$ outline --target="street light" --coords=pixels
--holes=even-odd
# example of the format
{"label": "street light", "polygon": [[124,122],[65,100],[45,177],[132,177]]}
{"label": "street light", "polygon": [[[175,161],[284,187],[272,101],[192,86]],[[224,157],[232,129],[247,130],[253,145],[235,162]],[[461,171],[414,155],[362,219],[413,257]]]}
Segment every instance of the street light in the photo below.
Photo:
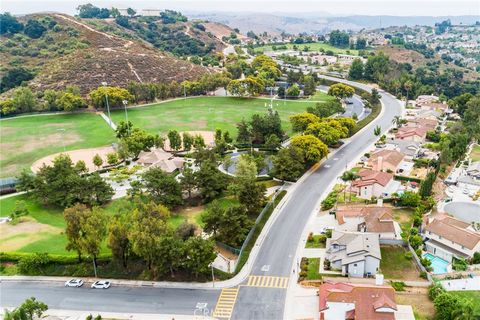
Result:
{"label": "street light", "polygon": [[[106,91],[105,93],[105,97],[107,109],[109,121],[109,125],[112,126],[112,122],[110,114],[109,104],[108,99],[108,95]],[[102,86],[106,88],[107,86],[107,82],[101,82]]]}

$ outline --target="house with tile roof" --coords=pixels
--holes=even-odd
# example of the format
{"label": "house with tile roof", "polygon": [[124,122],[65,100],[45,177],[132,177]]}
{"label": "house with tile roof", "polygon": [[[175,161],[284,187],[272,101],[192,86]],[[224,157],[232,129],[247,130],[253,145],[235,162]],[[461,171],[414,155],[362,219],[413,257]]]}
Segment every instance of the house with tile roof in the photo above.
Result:
{"label": "house with tile roof", "polygon": [[147,167],[157,167],[161,168],[164,172],[170,173],[174,172],[183,168],[185,161],[183,158],[174,156],[170,153],[165,151],[162,149],[157,148],[149,151],[142,151],[139,156],[137,163]]}
{"label": "house with tile roof", "polygon": [[343,232],[335,230],[332,233],[332,237],[327,239],[326,246],[326,254],[325,258],[330,262],[331,269],[341,271],[343,275],[347,275],[351,277],[362,277],[376,274],[380,265],[381,256],[378,236],[370,233],[352,232]]}
{"label": "house with tile roof", "polygon": [[404,154],[404,159],[407,160],[411,160],[416,157],[420,149],[420,147],[421,143],[413,141],[392,139],[394,140],[387,140],[386,145],[386,149],[389,150],[396,150]]}
{"label": "house with tile roof", "polygon": [[376,171],[380,171],[391,172],[396,173],[398,168],[400,164],[404,158],[404,154],[396,150],[392,150],[382,149],[371,154],[367,164],[372,170]]}
{"label": "house with tile roof", "polygon": [[368,169],[362,169],[356,174],[360,177],[353,181],[351,185],[353,193],[354,191],[358,197],[364,199],[370,199],[373,197],[389,197],[393,193],[397,191],[400,186],[400,182],[393,180],[393,174],[385,172],[376,171]]}
{"label": "house with tile roof", "polygon": [[425,240],[425,247],[426,251],[451,263],[453,257],[460,258],[471,258],[475,252],[480,252],[480,233],[474,229],[470,223],[465,222],[444,214],[440,214],[433,217],[426,217],[425,222],[422,228],[422,235]]}
{"label": "house with tile roof", "polygon": [[338,208],[335,213],[336,219],[338,223],[336,230],[340,231],[357,232],[366,232],[374,234],[380,239],[401,239],[401,229],[398,223],[393,219],[392,208],[388,207],[370,206],[350,206],[346,207]]}
{"label": "house with tile roof", "polygon": [[424,127],[410,127],[406,126],[398,129],[398,130],[395,134],[395,139],[401,140],[405,140],[419,142],[424,142],[425,140],[428,129]]}
{"label": "house with tile roof", "polygon": [[437,128],[438,124],[439,123],[437,119],[423,118],[419,118],[415,117],[416,118],[408,120],[406,126],[409,127],[423,127],[427,129],[429,131],[433,131]]}
{"label": "house with tile roof", "polygon": [[[341,320],[348,319],[371,320],[383,320],[410,319],[408,318],[400,318],[395,315],[399,309],[396,303],[394,289],[389,286],[352,283],[335,283],[327,281],[319,287],[319,311],[321,320]],[[413,311],[411,314],[413,320]]]}

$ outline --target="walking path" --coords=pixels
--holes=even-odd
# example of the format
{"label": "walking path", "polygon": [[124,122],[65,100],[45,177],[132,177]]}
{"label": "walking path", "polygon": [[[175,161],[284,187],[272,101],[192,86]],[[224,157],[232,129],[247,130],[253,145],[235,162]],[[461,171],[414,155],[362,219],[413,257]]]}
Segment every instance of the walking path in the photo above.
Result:
{"label": "walking path", "polygon": [[104,114],[104,112],[98,112],[98,113],[106,122],[115,132],[117,129],[117,127],[115,123]]}

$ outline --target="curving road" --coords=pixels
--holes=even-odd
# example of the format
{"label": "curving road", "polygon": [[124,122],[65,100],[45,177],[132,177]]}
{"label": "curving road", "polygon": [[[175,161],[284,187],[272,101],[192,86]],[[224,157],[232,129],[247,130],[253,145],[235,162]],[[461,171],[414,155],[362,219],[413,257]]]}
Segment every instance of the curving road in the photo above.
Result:
{"label": "curving road", "polygon": [[[290,277],[296,262],[296,253],[305,225],[318,204],[319,199],[327,192],[330,185],[343,171],[347,162],[352,161],[362,154],[376,140],[372,127],[379,125],[384,132],[390,127],[393,117],[402,113],[402,107],[398,100],[381,90],[383,111],[366,129],[359,132],[335,154],[325,161],[312,172],[299,181],[289,194],[288,199],[279,210],[277,217],[259,248],[258,254],[251,265],[250,275],[284,277]],[[27,297],[34,296],[47,303],[53,309],[62,309],[143,313],[193,314],[197,302],[207,302],[209,310],[213,309],[220,294],[220,290],[160,288],[141,288],[113,287],[109,290],[99,291],[83,288],[77,289],[63,288],[61,284],[33,282],[4,282],[0,286],[0,306],[4,307],[17,305]],[[231,319],[257,319],[262,320],[283,318],[287,289],[253,287],[245,286],[246,280],[240,287]],[[321,77],[355,86],[365,90],[370,90],[369,86],[326,76]]]}

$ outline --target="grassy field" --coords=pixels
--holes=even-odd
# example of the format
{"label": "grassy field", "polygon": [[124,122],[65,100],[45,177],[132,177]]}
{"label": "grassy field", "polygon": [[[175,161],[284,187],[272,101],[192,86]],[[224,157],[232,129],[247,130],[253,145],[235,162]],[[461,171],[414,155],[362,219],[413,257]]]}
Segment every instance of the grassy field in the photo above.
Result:
{"label": "grassy field", "polygon": [[[24,201],[30,214],[21,218],[20,222],[14,225],[10,224],[4,224],[0,225],[0,252],[22,252],[26,253],[35,252],[47,252],[52,254],[75,255],[75,253],[66,251],[65,248],[67,241],[64,231],[65,227],[65,222],[63,218],[63,212],[61,209],[52,207],[44,207],[25,195],[21,195],[12,197],[0,199],[0,216],[8,216],[14,209],[17,201]],[[196,224],[200,227],[203,227],[202,216],[205,210],[204,206],[185,208],[172,212],[168,222],[175,229],[185,221]],[[105,206],[104,209],[107,215],[112,216],[119,212],[123,208],[129,208],[129,201],[125,199],[117,199]],[[228,207],[239,203],[236,199],[224,197],[218,200],[222,207]],[[102,253],[110,253],[105,243],[102,249]]]}
{"label": "grassy field", "polygon": [[313,241],[309,241],[307,240],[305,247],[306,248],[325,248],[326,243],[325,242],[321,242],[320,239],[326,237],[323,235],[313,235]]}
{"label": "grassy field", "polygon": [[323,277],[319,274],[319,270],[320,258],[308,258],[308,267],[306,280],[318,280],[322,278]]}
{"label": "grassy field", "polygon": [[474,145],[470,154],[470,157],[472,161],[480,161],[480,145]]}
{"label": "grassy field", "polygon": [[400,246],[382,246],[381,249],[381,255],[382,257],[380,267],[386,279],[409,280],[420,280],[419,275],[419,271],[417,270],[413,260],[408,260],[404,255],[407,251],[406,249]]}
{"label": "grassy field", "polygon": [[[309,48],[308,52],[319,52],[322,48],[325,52],[331,50],[336,54],[345,54],[358,55],[358,50],[350,49],[345,49],[334,47],[329,44],[321,42],[315,42],[317,43],[300,44],[296,45],[298,49],[303,51],[305,47]],[[254,51],[262,53],[266,51],[273,51],[272,45],[264,45],[266,46],[254,47]],[[286,45],[288,49],[293,49],[294,44],[288,43]]]}
{"label": "grassy field", "polygon": [[460,298],[465,300],[469,300],[474,309],[474,313],[476,317],[480,316],[480,291],[453,291],[449,292]]}
{"label": "grassy field", "polygon": [[[236,136],[237,132],[236,128],[236,124],[244,118],[248,120],[253,114],[266,112],[266,105],[271,100],[265,99],[222,97],[199,97],[176,100],[160,103],[146,107],[132,108],[128,110],[128,118],[134,125],[145,129],[152,133],[166,133],[170,130],[174,129],[178,131],[204,130],[213,131],[217,128],[224,130],[229,130],[232,136]],[[274,100],[274,109],[278,111],[282,120],[282,125],[287,132],[291,132],[291,127],[288,118],[292,115],[306,110],[308,106],[314,106],[316,102],[310,101],[298,100],[292,101]],[[125,114],[123,110],[117,110],[111,113],[113,120],[117,123],[125,119]]]}
{"label": "grassy field", "polygon": [[411,209],[407,209],[403,208],[401,209],[394,209],[393,211],[394,219],[400,224],[402,231],[405,231],[410,230],[413,222],[413,210]]}
{"label": "grassy field", "polygon": [[99,115],[88,113],[81,114],[55,115],[46,115],[5,119],[0,122],[0,135],[2,138],[0,142],[0,148],[2,151],[0,158],[0,177],[7,177],[16,175],[24,168],[29,168],[33,162],[45,156],[55,153],[63,151],[64,145],[66,150],[70,150],[94,147],[106,145],[114,141],[115,138],[113,130],[109,129],[104,120]]}

